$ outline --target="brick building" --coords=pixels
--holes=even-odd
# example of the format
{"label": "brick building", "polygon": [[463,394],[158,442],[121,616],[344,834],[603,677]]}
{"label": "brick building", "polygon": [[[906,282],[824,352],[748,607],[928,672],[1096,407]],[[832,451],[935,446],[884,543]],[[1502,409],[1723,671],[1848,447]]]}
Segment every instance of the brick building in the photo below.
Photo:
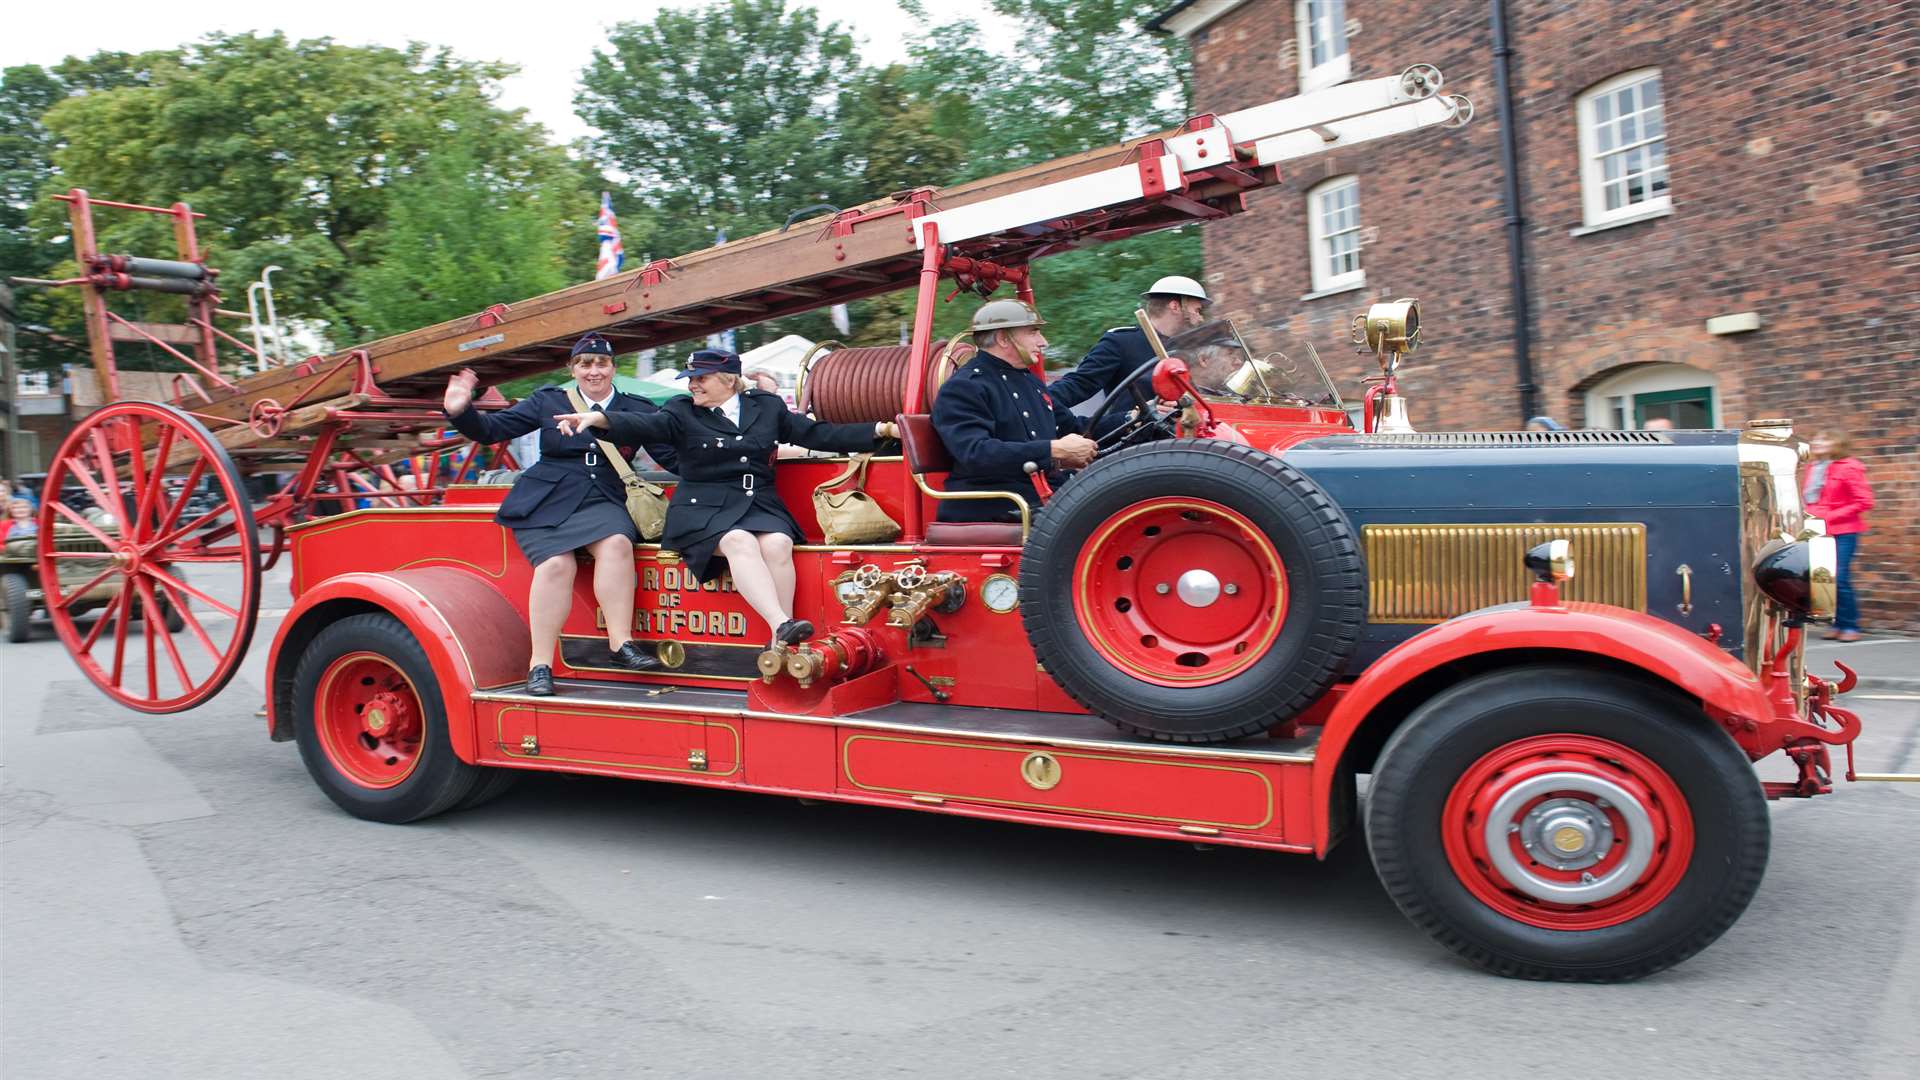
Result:
{"label": "brick building", "polygon": [[[1532,410],[1577,427],[1637,427],[1658,416],[1684,426],[1739,426],[1751,417],[1791,417],[1803,435],[1825,425],[1852,432],[1879,499],[1854,567],[1867,625],[1920,630],[1912,562],[1920,543],[1920,372],[1912,307],[1920,295],[1920,47],[1911,4],[1862,0],[1693,3],[1680,0],[1505,0],[1531,346]],[[1248,214],[1209,227],[1205,239],[1207,285],[1224,307],[1315,343],[1346,391],[1371,371],[1371,361],[1340,348],[1348,318],[1378,298],[1420,297],[1426,339],[1401,376],[1416,427],[1516,429],[1523,421],[1503,174],[1491,4],[1446,4],[1413,0],[1187,0],[1162,11],[1153,24],[1191,43],[1196,112],[1223,112],[1347,80],[1393,75],[1415,62],[1433,63],[1478,109],[1466,130],[1430,130],[1320,156],[1284,170],[1282,186],[1251,194]]]}

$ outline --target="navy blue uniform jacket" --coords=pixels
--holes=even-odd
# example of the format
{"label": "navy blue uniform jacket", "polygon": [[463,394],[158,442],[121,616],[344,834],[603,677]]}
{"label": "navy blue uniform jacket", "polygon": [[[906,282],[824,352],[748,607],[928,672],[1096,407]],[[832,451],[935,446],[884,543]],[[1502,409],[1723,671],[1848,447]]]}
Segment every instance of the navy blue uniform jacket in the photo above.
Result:
{"label": "navy blue uniform jacket", "polygon": [[779,395],[752,389],[740,393],[740,422],[738,427],[717,408],[696,406],[690,397],[673,397],[658,412],[609,412],[608,436],[616,442],[633,443],[661,440],[671,443],[678,455],[680,481],[671,498],[661,545],[681,553],[695,576],[705,581],[717,540],[755,509],[767,512],[786,524],[785,532],[796,542],[804,539],[793,517],[779,499],[774,486],[774,460],[779,442],[825,451],[849,453],[874,449],[876,441],[873,424],[836,424],[817,421],[789,410]]}
{"label": "navy blue uniform jacket", "polygon": [[[451,425],[463,435],[482,445],[503,442],[538,429],[540,433],[540,459],[516,480],[494,519],[507,528],[554,526],[568,520],[596,484],[616,505],[624,505],[625,492],[617,471],[608,463],[590,435],[563,436],[552,417],[575,411],[564,389],[556,386],[541,387],[507,409],[488,413],[471,407],[451,419]],[[607,407],[610,415],[656,413],[661,407],[643,398],[616,392]],[[673,470],[678,463],[672,446],[652,443],[645,448],[662,468]],[[630,458],[637,441],[618,446]]]}
{"label": "navy blue uniform jacket", "polygon": [[[1004,491],[1018,493],[1036,510],[1040,504],[1035,487],[1023,468],[1029,460],[1051,469],[1051,442],[1062,434],[1081,433],[1082,425],[1032,372],[983,351],[943,383],[932,408],[932,423],[955,463],[945,487],[950,491]],[[938,521],[1007,521],[1018,515],[1010,500],[941,500]]]}
{"label": "navy blue uniform jacket", "polygon": [[[1115,393],[1125,376],[1156,355],[1144,332],[1136,324],[1106,331],[1075,370],[1051,383],[1047,389],[1055,400],[1070,408],[1103,393]],[[1151,370],[1136,382],[1142,391],[1152,401]]]}

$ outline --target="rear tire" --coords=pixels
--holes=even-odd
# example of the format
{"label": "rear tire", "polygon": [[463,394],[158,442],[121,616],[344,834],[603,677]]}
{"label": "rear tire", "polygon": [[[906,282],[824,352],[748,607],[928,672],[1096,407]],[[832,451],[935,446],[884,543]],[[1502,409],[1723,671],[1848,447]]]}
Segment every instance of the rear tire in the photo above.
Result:
{"label": "rear tire", "polygon": [[473,809],[491,802],[508,792],[520,781],[525,770],[494,767],[483,767],[481,777],[470,792],[453,808],[458,811]]}
{"label": "rear tire", "polygon": [[1451,951],[1498,975],[1540,980],[1610,982],[1636,979],[1679,963],[1717,939],[1743,912],[1765,874],[1771,823],[1762,789],[1745,755],[1687,697],[1622,675],[1575,667],[1530,667],[1485,675],[1454,686],[1415,710],[1384,747],[1369,792],[1365,829],[1376,872],[1402,912]]}
{"label": "rear tire", "polygon": [[33,605],[25,575],[18,573],[8,573],[0,576],[0,601],[4,606],[5,630],[7,640],[12,643],[23,643],[30,640],[32,631],[31,622]]}
{"label": "rear tire", "polygon": [[389,823],[413,822],[456,807],[475,789],[481,770],[459,759],[451,746],[442,694],[424,649],[400,621],[385,613],[367,613],[341,619],[322,630],[309,645],[296,671],[293,693],[295,735],[303,761],[322,791],[344,810],[358,817]]}

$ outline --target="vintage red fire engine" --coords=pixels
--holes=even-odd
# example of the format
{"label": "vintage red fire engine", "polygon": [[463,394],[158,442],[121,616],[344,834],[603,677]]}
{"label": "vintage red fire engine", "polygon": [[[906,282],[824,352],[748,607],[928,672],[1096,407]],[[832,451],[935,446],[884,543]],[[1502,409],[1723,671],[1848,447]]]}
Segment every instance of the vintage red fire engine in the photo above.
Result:
{"label": "vintage red fire engine", "polygon": [[[1033,297],[1027,268],[1045,254],[1190,221],[1229,218],[1292,157],[1468,118],[1430,67],[1187,123],[1183,130],[952,189],[928,189],[336,354],[229,380],[216,357],[212,278],[184,205],[166,209],[182,236],[177,261],[97,254],[86,193],[70,194],[98,365],[111,380],[113,340],[157,340],[185,365],[174,404],[123,402],[92,416],[63,446],[48,484],[75,483],[124,524],[90,528],[94,551],[43,553],[43,564],[109,552],[121,594],[89,629],[48,598],[59,632],[90,679],[133,708],[165,712],[204,702],[229,679],[251,635],[263,567],[290,551],[294,602],[271,647],[268,732],[295,742],[320,788],[350,814],[401,823],[487,801],[528,770],[593,773],[1315,856],[1362,830],[1383,884],[1410,918],[1459,955],[1502,975],[1594,981],[1633,978],[1676,964],[1722,934],[1752,898],[1768,858],[1768,798],[1829,792],[1829,747],[1850,745],[1860,724],[1831,700],[1845,688],[1802,671],[1802,628],[1832,610],[1832,543],[1802,509],[1793,476],[1806,451],[1782,420],[1735,432],[1416,433],[1394,375],[1421,337],[1418,303],[1378,304],[1354,321],[1354,339],[1383,363],[1357,432],[1313,352],[1236,324],[1199,349],[1150,360],[1157,400],[1108,403],[1124,420],[1093,464],[1020,524],[954,526],[933,520],[949,461],[925,414],[967,344],[933,339],[942,289]],[[488,384],[560,364],[574,335],[597,329],[629,351],[906,286],[919,290],[910,346],[821,349],[802,388],[803,406],[828,421],[900,420],[904,453],[874,459],[864,489],[902,528],[892,543],[800,545],[798,609],[822,631],[801,647],[782,649],[725,580],[695,581],[672,551],[640,545],[637,635],[673,666],[655,675],[607,668],[601,619],[583,579],[563,639],[555,697],[524,693],[529,567],[491,516],[505,486],[429,480],[379,506],[295,522],[317,500],[363,498],[366,481],[410,453],[466,454],[439,437],[438,394],[449,370],[473,366]],[[121,319],[106,300],[141,283],[189,297],[184,334]],[[848,462],[794,457],[777,468],[782,498],[819,540],[810,494]],[[241,469],[299,471],[259,506],[247,499]],[[1751,764],[1779,752],[1797,764],[1797,781],[1761,785]],[[226,564],[239,582],[226,592],[180,571],[189,562]],[[135,617],[164,603],[186,614],[178,635]],[[217,505],[183,515],[189,492],[211,487]],[[50,498],[43,522],[87,520]]]}

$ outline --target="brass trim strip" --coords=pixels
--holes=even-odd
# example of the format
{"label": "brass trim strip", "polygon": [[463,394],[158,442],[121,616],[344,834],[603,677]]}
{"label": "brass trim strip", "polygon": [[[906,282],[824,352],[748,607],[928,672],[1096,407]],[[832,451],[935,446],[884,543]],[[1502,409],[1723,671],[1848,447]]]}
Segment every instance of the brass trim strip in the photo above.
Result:
{"label": "brass trim strip", "polygon": [[1180,825],[1200,826],[1251,831],[1266,827],[1274,818],[1274,795],[1272,783],[1264,774],[1256,770],[1230,766],[1105,755],[1062,753],[1056,756],[1070,759],[1113,762],[1247,774],[1259,779],[1266,796],[1264,817],[1252,824],[1140,814],[1048,803],[1038,803],[951,792],[931,792],[864,784],[853,775],[849,750],[858,742],[896,743],[1025,755],[1026,751],[1019,748],[937,740],[860,735],[851,735],[841,743],[842,770],[849,783],[861,790],[919,798],[930,797],[980,804],[1083,814],[1102,817]]}
{"label": "brass trim strip", "polygon": [[1568,600],[1606,603],[1642,612],[1647,606],[1646,532],[1643,522],[1368,524],[1361,529],[1369,575],[1369,621],[1381,624],[1432,624],[1491,605],[1526,601],[1530,582],[1522,561],[1528,548],[1551,539],[1568,538],[1576,565],[1577,575],[1562,588]]}
{"label": "brass trim strip", "polygon": [[[1170,744],[1148,748],[1129,743],[1111,743],[1098,740],[1009,732],[984,733],[980,731],[868,719],[842,715],[825,716],[635,700],[628,702],[593,703],[592,707],[616,712],[667,712],[744,719],[763,719],[826,726],[840,726],[868,730],[963,738],[1000,740],[1024,745],[1155,754],[1167,756],[1249,761],[1295,765],[1311,765],[1315,760],[1314,752],[1260,751]],[[503,702],[537,705],[569,702],[566,696],[531,696],[520,690],[480,690],[470,695],[473,702]],[[638,691],[652,684],[629,684]],[[698,693],[703,687],[689,686],[683,689]]]}
{"label": "brass trim strip", "polygon": [[503,734],[503,718],[510,713],[528,712],[533,714],[536,726],[542,714],[580,716],[603,719],[614,718],[605,712],[581,708],[550,708],[531,706],[512,706],[496,712],[496,745],[506,757],[518,759],[569,763],[650,772],[697,774],[714,777],[732,776],[740,771],[744,761],[741,733],[731,725],[713,721],[664,718],[650,718],[648,722],[695,726],[708,730],[718,728],[732,735],[734,751],[731,767],[724,772],[714,772],[707,768],[680,767],[553,756],[543,748],[538,754],[519,753],[510,748]]}

